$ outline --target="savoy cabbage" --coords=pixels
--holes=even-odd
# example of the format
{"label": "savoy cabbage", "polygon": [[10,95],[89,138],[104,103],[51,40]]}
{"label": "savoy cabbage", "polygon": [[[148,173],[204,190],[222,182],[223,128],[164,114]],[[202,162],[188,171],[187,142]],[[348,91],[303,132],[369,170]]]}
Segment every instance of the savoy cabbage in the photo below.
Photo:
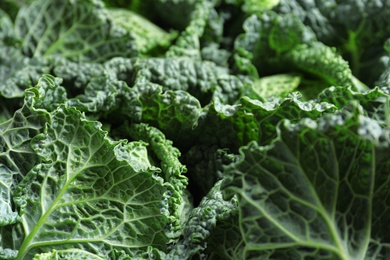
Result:
{"label": "savoy cabbage", "polygon": [[364,1],[252,0],[22,0],[18,1],[2,0],[0,4],[0,259],[329,259],[390,259],[390,249],[390,52],[389,0]]}

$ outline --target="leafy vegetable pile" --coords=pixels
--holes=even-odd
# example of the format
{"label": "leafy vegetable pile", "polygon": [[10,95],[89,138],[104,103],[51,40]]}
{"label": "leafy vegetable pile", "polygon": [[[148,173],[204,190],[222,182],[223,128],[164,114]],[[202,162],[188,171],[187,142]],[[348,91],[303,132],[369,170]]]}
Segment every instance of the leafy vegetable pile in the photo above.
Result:
{"label": "leafy vegetable pile", "polygon": [[315,0],[136,0],[132,1],[72,0],[0,0],[0,259],[354,259],[390,259],[390,56],[390,0]]}

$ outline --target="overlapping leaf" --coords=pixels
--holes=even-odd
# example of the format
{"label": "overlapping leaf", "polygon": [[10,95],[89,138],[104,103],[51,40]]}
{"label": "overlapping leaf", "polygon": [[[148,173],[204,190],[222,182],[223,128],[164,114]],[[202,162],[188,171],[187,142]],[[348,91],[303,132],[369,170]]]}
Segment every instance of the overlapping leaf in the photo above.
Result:
{"label": "overlapping leaf", "polygon": [[30,5],[22,8],[18,13],[15,23],[15,28],[16,36],[23,40],[21,48],[24,54],[30,57],[39,57],[58,54],[63,57],[77,61],[104,61],[120,53],[123,56],[134,55],[136,52],[136,46],[131,44],[132,35],[115,23],[111,24],[110,19],[106,12],[102,3],[96,0],[80,1],[57,0],[55,1],[35,1]]}
{"label": "overlapping leaf", "polygon": [[227,169],[226,174],[231,176],[231,181],[225,181],[224,188],[227,194],[237,194],[239,198],[240,226],[244,250],[238,257],[243,259],[268,258],[280,258],[299,259],[303,257],[349,259],[377,259],[388,257],[388,229],[382,224],[389,209],[387,205],[389,178],[389,131],[380,127],[377,123],[361,114],[361,108],[356,103],[338,113],[326,115],[317,121],[306,119],[297,124],[293,124],[286,119],[281,125],[278,137],[270,146],[260,146],[254,142],[241,149],[242,160]]}
{"label": "overlapping leaf", "polygon": [[37,253],[57,249],[79,248],[105,258],[110,257],[113,244],[119,245],[130,255],[134,255],[150,246],[164,248],[165,244],[164,230],[166,218],[162,212],[164,208],[162,197],[164,193],[162,179],[154,177],[153,173],[159,171],[150,165],[145,147],[142,143],[113,143],[105,138],[105,134],[100,128],[100,124],[83,119],[77,110],[60,107],[51,114],[52,118],[42,134],[35,137],[31,143],[33,150],[43,160],[30,171],[16,189],[14,200],[24,213],[22,220],[25,238],[19,249],[19,257],[31,257]]}
{"label": "overlapping leaf", "polygon": [[[313,30],[319,40],[327,45],[336,47],[341,55],[347,60],[354,75],[366,84],[371,85],[376,81],[381,73],[387,66],[381,59],[386,54],[383,45],[389,34],[389,22],[386,18],[389,14],[389,7],[390,2],[387,0],[371,1],[367,0],[361,1],[332,1],[322,0],[318,1],[296,0],[281,0],[279,5],[275,7],[275,11],[282,14],[292,14],[298,18]],[[333,7],[337,5],[337,9]]]}

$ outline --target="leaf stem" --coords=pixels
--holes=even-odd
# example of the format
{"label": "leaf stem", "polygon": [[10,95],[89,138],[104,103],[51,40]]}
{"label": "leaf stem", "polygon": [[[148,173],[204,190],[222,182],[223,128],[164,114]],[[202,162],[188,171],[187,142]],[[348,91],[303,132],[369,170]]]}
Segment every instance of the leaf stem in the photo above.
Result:
{"label": "leaf stem", "polygon": [[68,180],[68,181],[61,190],[59,194],[58,194],[56,198],[45,213],[42,216],[34,227],[31,232],[24,240],[19,250],[16,260],[23,260],[25,255],[26,255],[31,248],[35,247],[36,246],[31,246],[31,242],[45,223],[49,215],[57,208],[56,206],[62,197],[63,195],[67,190],[68,185],[72,182],[72,180]]}

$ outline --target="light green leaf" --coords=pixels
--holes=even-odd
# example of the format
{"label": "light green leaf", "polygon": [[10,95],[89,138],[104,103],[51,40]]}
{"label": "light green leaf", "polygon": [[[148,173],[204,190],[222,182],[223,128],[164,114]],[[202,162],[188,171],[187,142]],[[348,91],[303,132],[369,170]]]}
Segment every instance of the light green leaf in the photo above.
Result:
{"label": "light green leaf", "polygon": [[244,11],[248,13],[253,13],[263,11],[267,9],[270,9],[279,4],[280,0],[243,0],[244,3],[242,8],[243,8]]}
{"label": "light green leaf", "polygon": [[257,95],[262,99],[266,99],[272,96],[282,98],[286,96],[297,89],[301,81],[301,77],[297,75],[287,74],[277,74],[270,76],[262,77],[254,81],[251,87],[252,87],[253,92]]}
{"label": "light green leaf", "polygon": [[335,49],[319,43],[311,45],[300,45],[295,48],[289,50],[284,57],[287,62],[296,68],[309,73],[322,79],[329,84],[335,86],[339,86],[352,87],[352,74],[348,62],[343,59],[341,55],[339,55]]}
{"label": "light green leaf", "polygon": [[41,252],[48,252],[54,249],[59,250],[77,248],[106,259],[113,253],[113,246],[122,248],[127,254],[135,256],[147,250],[148,245],[163,249],[166,243],[165,232],[166,217],[164,213],[164,193],[163,180],[153,175],[160,170],[150,165],[144,143],[134,142],[127,144],[123,142],[115,143],[106,138],[100,123],[84,119],[78,111],[61,106],[51,114],[51,119],[43,133],[32,139],[31,146],[42,162],[32,169],[18,186],[13,199],[23,213],[22,220],[24,239],[19,249],[18,259],[29,257]]}
{"label": "light green leaf", "polygon": [[162,50],[169,47],[174,39],[178,34],[175,32],[168,33],[137,13],[121,8],[111,8],[107,10],[108,14],[115,24],[119,25],[126,29],[132,33],[134,37],[134,44],[139,47],[140,52],[147,55],[156,52],[160,49]]}

